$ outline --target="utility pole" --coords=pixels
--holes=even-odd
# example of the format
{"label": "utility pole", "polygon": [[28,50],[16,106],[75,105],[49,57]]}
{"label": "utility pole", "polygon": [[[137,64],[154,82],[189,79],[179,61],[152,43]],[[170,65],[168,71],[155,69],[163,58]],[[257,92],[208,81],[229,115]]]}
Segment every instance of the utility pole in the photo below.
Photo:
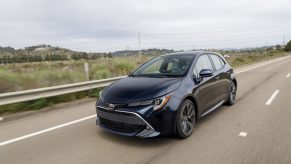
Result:
{"label": "utility pole", "polygon": [[138,32],[138,37],[139,51],[139,55],[141,55],[141,41],[140,32]]}
{"label": "utility pole", "polygon": [[284,33],[283,38],[283,47],[285,44],[286,35]]}

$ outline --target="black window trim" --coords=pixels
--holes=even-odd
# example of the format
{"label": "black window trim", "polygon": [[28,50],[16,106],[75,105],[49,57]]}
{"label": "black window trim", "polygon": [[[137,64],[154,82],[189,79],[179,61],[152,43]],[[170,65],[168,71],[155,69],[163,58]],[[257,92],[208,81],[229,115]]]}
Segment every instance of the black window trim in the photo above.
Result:
{"label": "black window trim", "polygon": [[219,56],[220,61],[223,67],[226,65],[226,62],[222,59],[223,58]]}

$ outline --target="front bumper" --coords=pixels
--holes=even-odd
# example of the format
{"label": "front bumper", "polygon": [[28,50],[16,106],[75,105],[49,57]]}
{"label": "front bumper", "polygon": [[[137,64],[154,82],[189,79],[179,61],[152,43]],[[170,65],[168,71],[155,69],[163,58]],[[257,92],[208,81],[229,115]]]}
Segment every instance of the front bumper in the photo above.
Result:
{"label": "front bumper", "polygon": [[105,129],[111,132],[118,134],[129,136],[137,136],[142,138],[146,138],[153,137],[160,135],[160,132],[156,131],[144,118],[137,113],[128,111],[114,110],[114,111],[104,107],[98,106],[97,107],[97,117],[96,124]]}
{"label": "front bumper", "polygon": [[[96,106],[97,118],[96,123],[102,128],[113,133],[129,136],[138,136],[143,138],[159,136],[167,136],[171,135],[176,132],[176,112],[181,102],[179,98],[172,96],[168,103],[158,112],[153,112],[152,106],[129,107],[117,105],[118,108],[114,110],[109,110],[108,104],[102,101],[97,101]],[[101,111],[106,113],[99,112]]]}

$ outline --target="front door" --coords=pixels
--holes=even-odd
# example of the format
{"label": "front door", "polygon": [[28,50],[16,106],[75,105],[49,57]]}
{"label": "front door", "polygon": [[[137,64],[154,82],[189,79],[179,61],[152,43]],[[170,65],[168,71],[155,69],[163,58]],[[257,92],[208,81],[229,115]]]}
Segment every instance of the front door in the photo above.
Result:
{"label": "front door", "polygon": [[199,72],[204,69],[209,69],[214,70],[213,66],[208,55],[204,54],[206,55],[201,55],[197,60],[194,67],[194,71],[193,71],[196,78],[201,80],[198,85],[199,85],[198,90],[198,94],[200,113],[204,113],[205,112],[217,104],[218,102],[217,96],[219,96],[219,83],[217,78],[214,72],[214,75],[210,77],[204,77],[202,80],[199,76]]}

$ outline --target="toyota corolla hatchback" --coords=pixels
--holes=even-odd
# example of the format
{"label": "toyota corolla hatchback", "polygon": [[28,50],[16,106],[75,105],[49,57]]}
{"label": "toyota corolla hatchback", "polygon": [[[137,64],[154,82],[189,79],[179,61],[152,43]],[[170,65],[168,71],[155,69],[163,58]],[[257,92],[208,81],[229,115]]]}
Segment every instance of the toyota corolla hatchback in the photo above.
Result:
{"label": "toyota corolla hatchback", "polygon": [[152,59],[141,66],[130,75],[112,84],[104,89],[100,94],[100,98],[96,105],[97,118],[96,123],[101,127],[111,132],[128,136],[137,136],[142,138],[160,136],[170,135],[174,134],[182,138],[190,136],[197,120],[224,104],[233,105],[235,102],[237,87],[237,82],[232,69],[226,61],[220,54],[211,52],[183,52],[181,53],[173,53],[160,56]]}

